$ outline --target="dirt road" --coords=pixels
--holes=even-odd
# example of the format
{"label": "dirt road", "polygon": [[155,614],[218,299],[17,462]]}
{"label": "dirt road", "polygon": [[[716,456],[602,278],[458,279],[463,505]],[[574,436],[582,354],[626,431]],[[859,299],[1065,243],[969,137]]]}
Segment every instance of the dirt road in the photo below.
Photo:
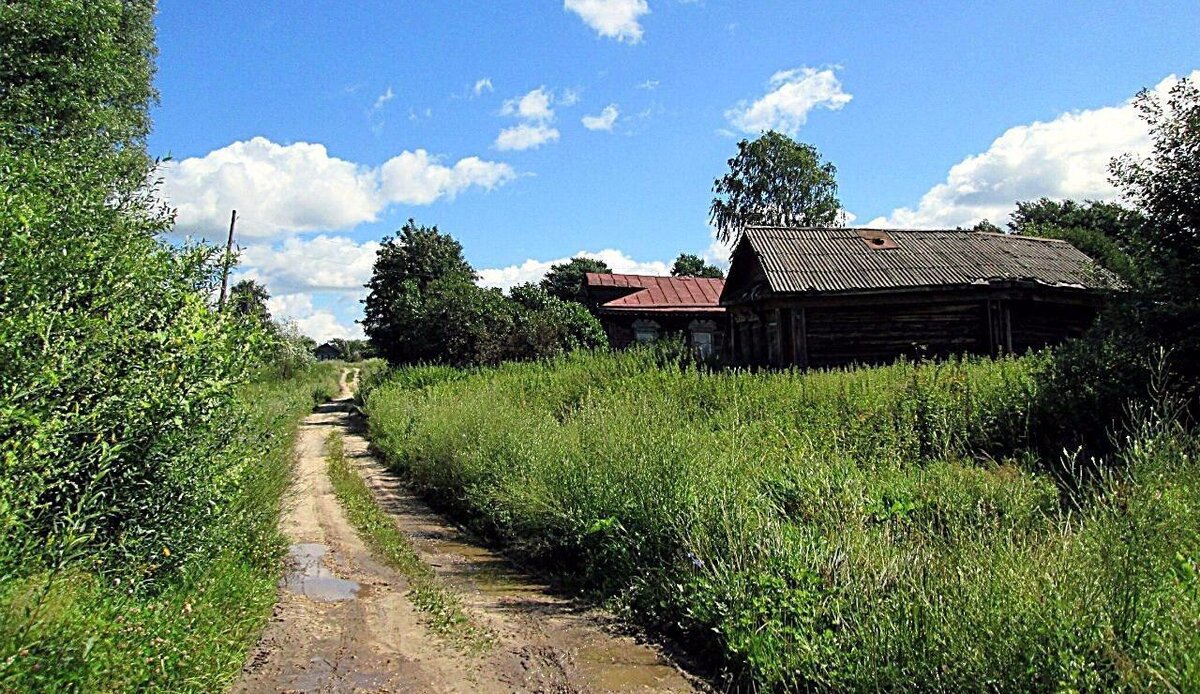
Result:
{"label": "dirt road", "polygon": [[[345,389],[341,399],[318,408],[302,425],[297,442],[297,473],[287,498],[282,530],[291,539],[291,570],[282,585],[272,621],[248,659],[236,692],[288,691],[473,692],[690,692],[704,688],[653,648],[605,629],[605,617],[556,596],[518,571],[503,558],[476,544],[411,494],[370,453],[349,412],[349,392]],[[375,560],[346,520],[327,475],[322,443],[333,429],[344,432],[346,454],[427,563],[458,592],[471,616],[491,628],[497,635],[494,645],[478,653],[462,652],[427,630],[420,614],[407,599],[405,578]]]}

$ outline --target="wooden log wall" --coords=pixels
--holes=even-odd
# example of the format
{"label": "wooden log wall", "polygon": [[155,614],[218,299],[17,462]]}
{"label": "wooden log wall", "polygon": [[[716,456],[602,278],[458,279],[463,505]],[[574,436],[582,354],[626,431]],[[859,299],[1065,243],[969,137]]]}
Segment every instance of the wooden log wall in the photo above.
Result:
{"label": "wooden log wall", "polygon": [[902,355],[913,357],[936,357],[965,352],[984,353],[989,352],[986,305],[978,300],[956,303],[942,303],[808,308],[805,312],[807,354],[810,366],[834,366],[852,363],[887,363]]}

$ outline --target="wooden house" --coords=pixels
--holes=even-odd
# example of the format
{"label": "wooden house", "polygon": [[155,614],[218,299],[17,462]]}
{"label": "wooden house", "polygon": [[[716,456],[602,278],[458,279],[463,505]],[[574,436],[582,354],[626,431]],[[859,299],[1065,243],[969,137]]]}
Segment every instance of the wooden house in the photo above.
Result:
{"label": "wooden house", "polygon": [[804,367],[889,362],[900,356],[918,357],[968,353],[983,354],[1020,353],[1080,335],[1091,323],[1108,290],[1118,285],[1117,279],[1067,242],[1023,236],[966,231],[918,231],[835,228],[750,227],[736,245],[720,302],[728,311],[730,352],[734,364]]}
{"label": "wooden house", "polygon": [[336,360],[342,358],[342,352],[337,345],[331,342],[326,342],[315,348],[314,353],[315,358],[320,361],[331,360]]}
{"label": "wooden house", "polygon": [[706,278],[600,273],[587,273],[585,283],[589,306],[599,319],[613,348],[622,349],[637,342],[650,342],[670,335],[681,336],[703,359],[721,354],[724,347],[727,310],[718,303],[725,280]]}

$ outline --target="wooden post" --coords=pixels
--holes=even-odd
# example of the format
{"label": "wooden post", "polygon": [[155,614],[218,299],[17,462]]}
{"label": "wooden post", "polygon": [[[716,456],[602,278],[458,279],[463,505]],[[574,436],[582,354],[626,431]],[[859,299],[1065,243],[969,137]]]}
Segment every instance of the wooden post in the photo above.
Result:
{"label": "wooden post", "polygon": [[226,248],[223,263],[221,288],[219,297],[218,308],[219,313],[223,311],[227,296],[228,278],[230,267],[235,225],[237,217],[237,213],[234,209],[231,213],[231,217]]}

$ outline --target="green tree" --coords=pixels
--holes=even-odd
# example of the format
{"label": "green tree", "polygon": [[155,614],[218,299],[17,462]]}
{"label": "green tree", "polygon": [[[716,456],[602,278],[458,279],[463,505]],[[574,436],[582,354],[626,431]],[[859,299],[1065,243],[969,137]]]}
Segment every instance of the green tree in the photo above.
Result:
{"label": "green tree", "polygon": [[154,175],[145,148],[153,92],[154,4],[148,0],[48,0],[0,3],[0,458],[6,469],[0,480],[0,576],[14,556],[55,566],[89,555],[88,565],[124,573],[137,582],[151,581],[192,556],[215,554],[214,512],[227,506],[233,473],[219,468],[220,426],[229,419],[233,389],[270,342],[261,327],[216,316],[208,302],[216,275],[215,252],[206,246],[176,248],[156,240],[172,220],[146,183]]}
{"label": "green tree", "polygon": [[553,265],[542,280],[540,286],[551,295],[563,300],[586,304],[587,300],[585,284],[585,274],[590,273],[612,273],[611,269],[603,260],[581,257],[575,257],[564,263]]}
{"label": "green tree", "polygon": [[230,289],[228,306],[231,311],[238,315],[256,319],[265,324],[270,324],[271,316],[267,303],[271,297],[263,285],[254,280],[245,279],[238,282]]}
{"label": "green tree", "polygon": [[[1085,340],[1062,346],[1041,387],[1042,410],[1037,417],[1041,427],[1051,432],[1049,449],[1062,451],[1083,445],[1104,452],[1138,407],[1129,402],[1155,397],[1159,410],[1170,397],[1191,405],[1193,415],[1200,413],[1200,91],[1190,80],[1180,80],[1164,98],[1146,90],[1136,97],[1134,104],[1149,129],[1152,147],[1148,156],[1125,155],[1110,163],[1111,179],[1134,209],[1131,214],[1109,206],[1035,203],[1014,219],[1018,225],[1028,226],[1030,219],[1091,225],[1102,230],[1104,239],[1115,240],[1131,264],[1131,290],[1114,296]],[[1078,458],[1087,459],[1096,450],[1088,450]],[[1058,212],[1070,217],[1062,222]]]}
{"label": "green tree", "polygon": [[607,336],[597,318],[582,305],[577,302],[559,299],[537,285],[527,283],[515,286],[510,291],[510,299],[521,307],[517,322],[519,348],[524,358],[547,358],[579,349],[595,349],[609,346]]}
{"label": "green tree", "polygon": [[833,164],[823,161],[818,151],[812,145],[796,142],[784,134],[770,130],[755,140],[738,142],[738,155],[729,160],[730,172],[715,180],[713,188],[715,195],[710,208],[710,220],[716,226],[718,238],[724,242],[737,241],[746,225],[767,225],[813,227],[840,225],[844,217],[842,206],[837,196],[836,170]]}
{"label": "green tree", "polygon": [[1127,251],[1145,221],[1139,213],[1115,203],[1088,201],[1082,204],[1069,199],[1060,201],[1043,198],[1034,201],[1020,201],[1007,226],[1012,233],[1067,241],[1130,285],[1134,285],[1141,280]]}
{"label": "green tree", "polygon": [[426,298],[434,282],[453,281],[470,284],[474,279],[474,271],[464,258],[461,244],[447,234],[442,233],[435,227],[418,226],[411,218],[396,235],[384,239],[377,253],[372,276],[367,286],[369,293],[364,302],[364,330],[376,351],[392,363],[413,363],[423,361],[440,361],[439,347],[422,339],[429,317],[426,311]]}
{"label": "green tree", "polygon": [[481,288],[470,280],[459,276],[448,276],[432,283],[427,287],[422,312],[426,319],[414,327],[416,339],[426,346],[426,353],[422,361],[462,367],[499,364],[504,361],[523,358],[516,346],[516,330],[518,305],[506,299],[500,290]]}
{"label": "green tree", "polygon": [[708,264],[700,257],[696,255],[683,253],[678,256],[674,263],[670,272],[671,276],[688,277],[713,278],[724,279],[724,272],[716,266]]}
{"label": "green tree", "polygon": [[1146,220],[1130,238],[1130,250],[1145,278],[1145,288],[1158,300],[1168,302],[1181,310],[1200,306],[1200,154],[1200,88],[1188,79],[1182,79],[1173,86],[1164,99],[1144,89],[1135,100],[1135,106],[1148,127],[1152,142],[1151,153],[1144,158],[1127,155],[1113,161],[1110,170],[1113,182],[1121,188],[1125,197]]}

